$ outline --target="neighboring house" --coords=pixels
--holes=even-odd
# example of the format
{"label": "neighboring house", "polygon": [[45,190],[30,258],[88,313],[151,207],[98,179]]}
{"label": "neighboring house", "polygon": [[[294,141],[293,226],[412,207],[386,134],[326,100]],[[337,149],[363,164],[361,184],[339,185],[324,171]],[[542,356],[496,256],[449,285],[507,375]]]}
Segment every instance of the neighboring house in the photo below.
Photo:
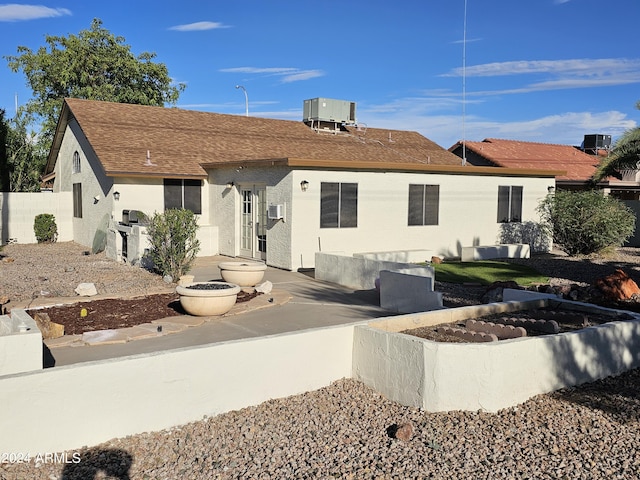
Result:
{"label": "neighboring house", "polygon": [[219,254],[266,260],[269,265],[291,270],[314,267],[315,251],[351,253],[422,249],[443,256],[458,256],[462,246],[498,243],[506,222],[537,221],[536,207],[562,172],[540,168],[501,168],[461,166],[459,158],[416,132],[359,127],[335,118],[324,117],[324,111],[309,113],[305,102],[305,121],[289,121],[74,99],[65,100],[46,168],[46,179],[53,182],[54,192],[73,192],[73,239],[96,250],[106,248],[109,257],[136,260],[144,246],[132,253],[132,245],[138,245],[138,227],[121,224],[127,210],[131,219],[137,210],[149,214],[173,207],[189,208],[198,214],[201,255]]}
{"label": "neighboring house", "polygon": [[[607,156],[607,151],[612,137],[604,135],[585,135],[584,141],[581,147],[553,144],[489,138],[478,142],[468,141],[464,143],[467,164],[475,166],[483,166],[500,167],[512,169],[517,168],[561,170],[566,172],[556,177],[556,188],[560,190],[580,190],[596,188],[601,190],[605,193],[621,200],[636,212],[636,217],[640,219],[640,171],[632,170],[621,172],[621,178],[609,178],[594,184],[592,178],[603,156]],[[462,142],[458,142],[448,150],[462,159],[463,155]],[[640,236],[636,234],[627,244],[640,247]]]}

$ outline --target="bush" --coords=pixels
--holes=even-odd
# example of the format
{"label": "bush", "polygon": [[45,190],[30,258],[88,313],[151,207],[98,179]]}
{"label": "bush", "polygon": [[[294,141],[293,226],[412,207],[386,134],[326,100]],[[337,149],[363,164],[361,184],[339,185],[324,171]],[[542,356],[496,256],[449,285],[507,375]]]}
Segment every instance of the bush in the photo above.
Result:
{"label": "bush", "polygon": [[588,254],[598,252],[608,247],[621,246],[635,231],[635,214],[621,202],[614,198],[593,190],[580,192],[560,191],[549,195],[537,206],[543,220],[552,229],[554,242],[569,255]]}
{"label": "bush", "polygon": [[34,220],[34,231],[38,243],[52,243],[56,241],[58,233],[54,215],[50,214],[38,214]]}
{"label": "bush", "polygon": [[175,281],[189,271],[199,249],[200,245],[196,237],[198,226],[195,214],[189,210],[179,209],[170,209],[162,213],[156,213],[148,219],[147,231],[150,238],[151,247],[149,255],[157,271],[164,276],[168,275]]}

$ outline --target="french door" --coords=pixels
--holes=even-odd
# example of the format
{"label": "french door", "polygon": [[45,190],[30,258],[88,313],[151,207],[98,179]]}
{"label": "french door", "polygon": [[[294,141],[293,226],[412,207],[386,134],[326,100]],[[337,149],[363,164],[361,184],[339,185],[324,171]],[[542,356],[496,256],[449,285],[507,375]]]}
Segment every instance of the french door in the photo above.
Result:
{"label": "french door", "polygon": [[240,256],[256,259],[266,260],[267,209],[266,196],[266,190],[265,186],[251,185],[240,187],[241,198],[240,207]]}

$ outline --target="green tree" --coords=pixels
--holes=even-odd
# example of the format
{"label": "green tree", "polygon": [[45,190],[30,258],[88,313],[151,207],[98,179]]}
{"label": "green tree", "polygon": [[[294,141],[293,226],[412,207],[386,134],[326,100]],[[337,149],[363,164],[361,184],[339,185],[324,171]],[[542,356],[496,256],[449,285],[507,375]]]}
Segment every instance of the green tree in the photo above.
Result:
{"label": "green tree", "polygon": [[[608,156],[603,159],[599,165],[593,177],[596,182],[610,176],[621,178],[621,172],[625,170],[636,170],[640,168],[640,127],[636,127],[625,132],[615,143]],[[635,107],[640,109],[640,102],[638,102]]]}
{"label": "green tree", "polygon": [[124,44],[124,37],[115,36],[102,26],[101,20],[93,19],[90,29],[81,31],[79,35],[59,36],[45,36],[47,45],[34,52],[26,46],[18,46],[18,55],[5,57],[13,72],[23,71],[34,97],[26,104],[25,109],[29,119],[42,122],[41,139],[48,151],[64,98],[78,98],[157,106],[163,106],[167,103],[174,104],[185,87],[183,84],[173,85],[166,66],[161,63],[154,63],[155,53],[144,52],[135,57],[129,45]]}
{"label": "green tree", "polygon": [[632,235],[635,229],[635,214],[620,201],[610,196],[606,196],[595,190],[589,191],[558,191],[554,194],[549,195],[541,201],[538,210],[544,223],[552,230],[554,242],[568,254],[572,256],[580,254],[591,254],[612,246],[620,246]]}
{"label": "green tree", "polygon": [[27,120],[25,116],[19,113],[10,121],[4,120],[4,111],[0,111],[0,140],[4,137],[0,151],[0,190],[14,192],[30,192],[39,191],[41,183],[40,179],[42,171],[46,161],[46,152],[38,142],[36,134],[28,129]]}

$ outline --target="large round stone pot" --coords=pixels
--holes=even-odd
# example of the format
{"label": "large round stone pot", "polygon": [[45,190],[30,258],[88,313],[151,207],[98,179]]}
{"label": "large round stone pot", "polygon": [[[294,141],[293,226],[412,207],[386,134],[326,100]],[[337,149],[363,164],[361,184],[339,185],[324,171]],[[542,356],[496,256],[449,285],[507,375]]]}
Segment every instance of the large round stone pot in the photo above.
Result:
{"label": "large round stone pot", "polygon": [[223,262],[218,265],[223,280],[227,282],[235,284],[241,287],[253,287],[262,281],[267,265],[260,262],[241,262],[235,261],[233,262]]}
{"label": "large round stone pot", "polygon": [[208,316],[221,315],[229,311],[234,305],[237,299],[237,295],[240,291],[240,286],[226,282],[197,282],[175,287],[176,291],[179,295],[180,303],[183,308],[188,314],[196,316]]}

